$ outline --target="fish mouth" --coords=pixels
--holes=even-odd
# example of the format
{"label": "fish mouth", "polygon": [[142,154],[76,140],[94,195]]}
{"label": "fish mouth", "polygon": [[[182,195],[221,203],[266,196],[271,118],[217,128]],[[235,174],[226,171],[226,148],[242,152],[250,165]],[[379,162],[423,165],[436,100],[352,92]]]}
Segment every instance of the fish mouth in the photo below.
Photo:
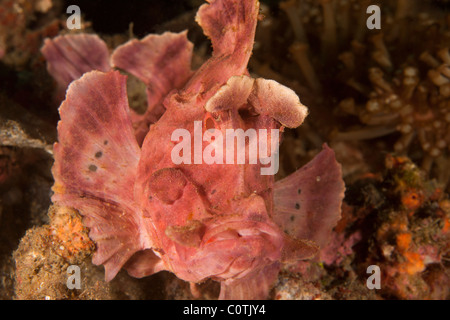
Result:
{"label": "fish mouth", "polygon": [[244,260],[238,257],[234,257],[222,272],[211,276],[212,279],[218,281],[222,281],[230,279],[237,279],[245,277],[249,273],[256,268],[257,264],[255,258],[251,260],[247,261],[241,261]]}
{"label": "fish mouth", "polygon": [[199,261],[214,261],[214,264],[209,263],[204,273],[208,273],[207,277],[211,277],[217,280],[235,279],[243,277],[256,268],[268,264],[281,260],[281,251],[283,244],[283,239],[282,235],[277,227],[266,222],[252,221],[230,221],[213,227],[206,231],[203,237],[198,256]]}
{"label": "fish mouth", "polygon": [[205,231],[202,242],[204,246],[205,246],[212,242],[238,238],[242,237],[246,237],[259,236],[265,235],[269,237],[280,237],[280,232],[278,227],[271,223],[267,223],[266,221],[253,221],[249,220],[245,221],[235,221],[229,221],[214,226]]}

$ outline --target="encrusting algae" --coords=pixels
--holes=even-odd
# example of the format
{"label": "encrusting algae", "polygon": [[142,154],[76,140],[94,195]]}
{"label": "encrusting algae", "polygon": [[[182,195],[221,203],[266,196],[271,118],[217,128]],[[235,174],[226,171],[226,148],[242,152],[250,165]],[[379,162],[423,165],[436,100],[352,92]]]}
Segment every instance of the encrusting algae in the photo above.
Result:
{"label": "encrusting algae", "polygon": [[[380,267],[382,274],[380,291],[385,297],[405,299],[447,299],[449,294],[448,286],[450,279],[446,270],[450,251],[450,238],[447,225],[450,217],[450,212],[448,207],[449,201],[446,195],[436,182],[425,179],[423,172],[406,157],[386,156],[386,170],[383,176],[364,178],[349,187],[349,191],[353,196],[354,201],[349,201],[351,206],[346,208],[343,213],[347,221],[344,231],[354,230],[356,224],[367,231],[354,248],[359,248],[355,260],[361,259],[368,265],[376,265]],[[441,286],[435,281],[442,281]],[[358,190],[364,184],[362,189]]]}

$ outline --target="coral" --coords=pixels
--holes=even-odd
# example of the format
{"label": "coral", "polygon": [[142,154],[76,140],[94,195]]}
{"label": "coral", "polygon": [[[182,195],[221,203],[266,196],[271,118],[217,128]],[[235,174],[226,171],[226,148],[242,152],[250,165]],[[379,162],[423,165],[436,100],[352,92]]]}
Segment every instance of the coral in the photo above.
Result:
{"label": "coral", "polygon": [[20,148],[8,146],[0,146],[0,264],[1,273],[0,278],[0,284],[2,287],[0,299],[11,299],[14,295],[14,261],[11,256],[11,252],[16,249],[20,239],[24,234],[27,229],[34,225],[39,225],[46,221],[47,217],[46,213],[50,202],[49,195],[52,181],[48,174],[52,160],[50,156],[41,150],[25,148]]}
{"label": "coral", "polygon": [[[282,287],[280,298],[305,298],[295,292],[310,292],[312,287],[333,299],[450,299],[449,261],[448,257],[450,252],[448,227],[449,209],[448,197],[435,181],[426,179],[425,174],[407,157],[388,155],[385,160],[385,171],[378,174],[364,174],[347,184],[346,198],[342,210],[342,217],[332,232],[332,239],[328,245],[321,249],[320,255],[311,263],[302,262],[285,269],[287,279],[280,277],[279,282],[290,284]],[[367,269],[371,264],[380,267],[380,289],[369,290],[365,283],[368,278]],[[301,289],[302,283],[307,289]],[[311,299],[315,295],[306,297]]]}
{"label": "coral", "polygon": [[[313,127],[325,137],[329,136],[333,141],[371,139],[387,136],[395,137],[388,147],[399,154],[409,155],[427,172],[438,179],[445,186],[449,180],[447,159],[450,141],[449,59],[450,29],[448,23],[448,12],[440,11],[427,1],[378,1],[374,3],[367,1],[335,0],[311,1],[288,0],[280,4],[281,12],[280,17],[286,19],[276,22],[269,14],[265,25],[260,27],[259,47],[268,48],[277,56],[290,59],[271,59],[270,65],[253,62],[254,72],[265,75],[267,69],[275,70],[286,84],[294,79],[317,95],[311,99]],[[367,15],[365,11],[369,4],[378,4],[381,8],[381,30],[369,30],[366,26]],[[328,119],[328,125],[322,126],[323,112],[332,112],[336,119]],[[255,50],[255,60],[264,60],[264,53]],[[288,31],[284,37],[274,37],[287,27]],[[333,125],[336,130],[329,130]],[[314,108],[317,114],[314,118]]]}
{"label": "coral", "polygon": [[[359,219],[348,219],[345,228],[339,228],[347,233],[355,229],[370,229],[353,250],[355,251],[354,261],[360,261],[365,265],[378,265],[382,271],[380,296],[387,298],[414,299],[445,299],[449,297],[448,257],[450,252],[449,237],[446,226],[449,215],[447,196],[435,182],[425,179],[423,172],[409,159],[405,157],[386,156],[386,171],[383,177],[365,178],[372,181],[374,188],[367,194],[358,191],[359,195],[354,194],[358,181],[348,188],[355,202],[351,204],[354,216],[358,212]],[[370,205],[369,199],[374,197],[379,199],[377,206]],[[439,285],[434,280],[437,276],[442,281]]]}
{"label": "coral", "polygon": [[49,154],[52,154],[52,143],[56,138],[56,133],[52,125],[38,117],[18,103],[6,96],[6,94],[0,93],[0,145],[5,146],[23,149],[26,148],[32,148],[38,150],[43,150]]}
{"label": "coral", "polygon": [[362,236],[359,230],[346,238],[344,233],[340,233],[334,232],[331,240],[330,241],[329,245],[323,248],[320,253],[320,260],[324,263],[328,265],[337,264],[337,265],[341,264],[346,257],[354,253],[352,247],[361,240]]}
{"label": "coral", "polygon": [[45,237],[52,241],[52,244],[59,249],[57,253],[69,262],[82,253],[89,253],[93,251],[95,247],[93,243],[89,238],[87,229],[83,225],[79,215],[72,210],[63,207],[55,209],[49,211],[50,223],[49,234]]}
{"label": "coral", "polygon": [[323,288],[301,278],[297,276],[293,276],[289,274],[280,274],[278,281],[271,293],[274,300],[331,300],[332,298]]}
{"label": "coral", "polygon": [[[145,292],[145,288],[132,279],[120,274],[114,283],[107,284],[103,280],[103,272],[90,264],[90,258],[96,246],[88,237],[88,230],[83,226],[80,215],[74,210],[64,207],[52,206],[49,211],[50,220],[48,224],[30,229],[21,240],[18,248],[13,254],[15,265],[14,281],[15,299],[55,300],[122,299],[144,299],[153,297]],[[81,289],[69,289],[67,283],[70,275],[67,268],[72,265],[78,266],[80,270]],[[147,284],[152,287],[159,282],[154,281]]]}
{"label": "coral", "polygon": [[[71,265],[81,265],[82,261],[87,257],[94,248],[93,243],[89,240],[86,229],[77,226],[81,226],[81,218],[75,211],[64,208],[54,207],[49,211],[51,218],[50,224],[45,226],[28,230],[14,254],[16,267],[15,280],[15,292],[18,299],[67,299],[71,297],[74,292],[68,289],[66,284],[68,276],[66,270]],[[69,233],[63,236],[58,232],[63,228],[75,233]],[[102,294],[97,296],[101,298]]]}

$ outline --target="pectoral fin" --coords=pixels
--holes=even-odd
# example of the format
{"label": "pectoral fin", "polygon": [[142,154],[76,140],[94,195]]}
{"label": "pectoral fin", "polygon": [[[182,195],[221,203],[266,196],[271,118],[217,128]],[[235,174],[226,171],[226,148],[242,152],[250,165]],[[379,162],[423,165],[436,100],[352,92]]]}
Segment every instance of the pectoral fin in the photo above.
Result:
{"label": "pectoral fin", "polygon": [[58,142],[54,147],[55,162],[52,171],[55,180],[52,201],[61,205],[76,208],[84,217],[83,223],[90,228],[90,237],[96,242],[97,250],[93,258],[93,264],[104,264],[106,280],[112,280],[125,262],[136,252],[149,247],[151,243],[145,243],[140,239],[149,239],[149,236],[141,237],[142,230],[139,208],[135,203],[133,193],[140,150],[135,139],[129,113],[126,91],[126,77],[114,71],[106,73],[93,70],[72,83],[69,87],[66,99],[60,107],[61,120],[58,125]]}
{"label": "pectoral fin", "polygon": [[312,160],[304,166],[289,176],[275,183],[274,196],[274,220],[282,229],[294,238],[311,240],[317,243],[321,247],[327,244],[330,234],[340,217],[341,207],[342,201],[344,196],[345,186],[342,178],[341,167],[336,160],[333,151],[325,144],[322,151]]}
{"label": "pectoral fin", "polygon": [[124,266],[128,273],[130,275],[136,278],[140,278],[145,277],[166,269],[163,260],[156,255],[152,249],[147,249],[135,253],[127,262]]}

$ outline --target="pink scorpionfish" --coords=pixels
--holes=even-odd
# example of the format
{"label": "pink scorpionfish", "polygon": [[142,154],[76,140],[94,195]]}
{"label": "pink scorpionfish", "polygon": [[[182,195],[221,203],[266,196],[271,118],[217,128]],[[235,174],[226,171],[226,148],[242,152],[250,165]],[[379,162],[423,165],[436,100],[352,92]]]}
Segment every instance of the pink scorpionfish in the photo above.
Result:
{"label": "pink scorpionfish", "polygon": [[[270,157],[276,154],[276,139],[270,135],[299,126],[307,115],[307,109],[292,90],[272,80],[250,78],[247,67],[252,50],[259,9],[259,1],[210,0],[199,9],[196,19],[212,42],[213,54],[197,71],[191,71],[192,44],[188,41],[186,32],[147,36],[141,40],[132,40],[116,49],[110,57],[105,43],[94,35],[69,35],[47,40],[42,50],[48,62],[48,69],[62,88],[71,83],[61,106],[58,133],[59,142],[54,145],[54,203],[75,208],[83,215],[85,225],[90,228],[90,236],[97,246],[92,263],[105,266],[106,281],[112,280],[122,267],[133,277],[144,277],[166,269],[192,284],[211,278],[221,283],[220,299],[262,299],[267,297],[283,263],[312,258],[327,243],[329,234],[339,218],[344,189],[340,165],[336,162],[333,151],[325,145],[322,151],[308,164],[283,180],[274,183],[274,176],[260,174],[267,165],[260,160],[250,163],[247,152],[245,162],[220,163],[220,154],[214,163],[187,161],[176,164],[171,154],[180,141],[173,138],[174,130],[183,129],[195,136],[195,130],[225,133],[227,129],[265,129],[271,134],[259,136],[259,149],[265,149]],[[129,108],[126,87],[126,77],[113,68],[125,70],[142,80],[147,87],[148,109],[144,115],[138,115]],[[198,156],[198,146],[182,150],[182,158]],[[214,140],[202,139],[200,154]]]}

